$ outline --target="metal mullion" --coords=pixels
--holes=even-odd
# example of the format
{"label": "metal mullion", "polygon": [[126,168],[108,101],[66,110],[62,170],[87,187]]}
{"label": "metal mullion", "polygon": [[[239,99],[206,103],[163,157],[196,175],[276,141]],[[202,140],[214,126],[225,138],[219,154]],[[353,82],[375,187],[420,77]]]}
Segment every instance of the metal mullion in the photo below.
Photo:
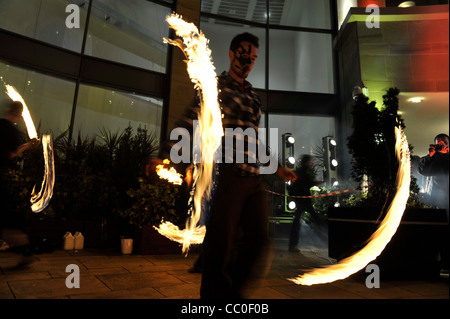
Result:
{"label": "metal mullion", "polygon": [[70,143],[73,133],[73,129],[76,112],[76,107],[78,99],[79,89],[81,82],[81,73],[84,60],[86,43],[87,39],[90,18],[91,14],[92,4],[94,0],[90,0],[89,3],[87,13],[85,26],[80,56],[81,57],[77,76],[73,102],[71,118],[69,128],[69,132],[68,139]]}

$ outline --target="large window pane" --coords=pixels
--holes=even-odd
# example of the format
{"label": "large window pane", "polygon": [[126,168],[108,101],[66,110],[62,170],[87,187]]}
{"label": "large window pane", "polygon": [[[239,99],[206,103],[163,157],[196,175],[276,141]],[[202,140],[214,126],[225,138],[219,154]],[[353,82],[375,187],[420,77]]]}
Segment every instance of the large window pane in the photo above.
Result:
{"label": "large window pane", "polygon": [[78,52],[81,51],[88,1],[84,2],[79,7],[80,16],[79,27],[69,28],[66,25],[66,19],[73,11],[66,12],[66,7],[74,2],[63,0],[0,0],[0,28],[55,45]]}
{"label": "large window pane", "polygon": [[[322,142],[322,138],[326,136],[335,136],[335,121],[333,117],[303,116],[291,114],[287,115],[275,114],[269,114],[269,128],[278,128],[278,152],[280,159],[281,157],[283,144],[282,143],[282,135],[285,133],[291,133],[295,139],[295,156],[296,160],[300,159],[304,154],[314,155],[317,148],[321,148]],[[321,180],[323,176],[316,176]],[[272,149],[274,146],[270,145]]]}
{"label": "large window pane", "polygon": [[[72,110],[75,87],[75,83],[70,81],[64,80],[32,71],[16,67],[0,61],[0,100],[2,104],[0,108],[3,115],[5,101],[9,99],[5,92],[4,83],[14,86],[22,96],[30,111],[34,124],[41,134],[51,133],[54,137],[69,129]],[[25,132],[26,130],[22,121],[18,127]]]}
{"label": "large window pane", "polygon": [[218,75],[219,75],[224,71],[229,71],[229,57],[228,55],[230,43],[235,35],[245,32],[249,32],[255,35],[259,38],[259,51],[258,58],[247,80],[256,88],[265,88],[265,60],[266,56],[265,51],[265,29],[230,22],[217,19],[209,19],[202,16],[200,23],[200,28],[208,39],[210,40],[209,45],[212,52],[212,59]]}
{"label": "large window pane", "polygon": [[150,132],[154,133],[159,141],[161,128],[162,100],[125,92],[109,89],[85,85],[80,85],[73,132],[75,137],[79,133],[83,136],[95,136],[99,135],[101,130],[105,129],[112,133],[121,132],[129,126],[133,128],[135,132],[138,127],[145,128]]}
{"label": "large window pane", "polygon": [[232,0],[201,0],[201,11],[203,12],[216,14],[229,17],[243,19],[262,23],[266,23],[267,14],[266,5],[266,0],[238,0],[240,1]]}
{"label": "large window pane", "polygon": [[169,8],[144,0],[125,1],[121,0],[97,0],[93,2],[92,12],[89,23],[88,38],[85,53],[97,57],[160,72],[165,72],[166,67],[167,51],[168,45],[162,42],[164,37],[168,37],[169,31],[169,27],[165,19],[167,15],[172,11]]}
{"label": "large window pane", "polygon": [[269,67],[269,89],[278,90],[296,91],[322,93],[334,93],[333,76],[332,41],[331,35],[327,34],[307,32],[276,30],[271,29],[269,33],[270,42]]}
{"label": "large window pane", "polygon": [[330,10],[330,0],[283,0],[270,0],[269,5],[269,23],[279,25],[325,29],[331,29],[330,17],[331,19]]}

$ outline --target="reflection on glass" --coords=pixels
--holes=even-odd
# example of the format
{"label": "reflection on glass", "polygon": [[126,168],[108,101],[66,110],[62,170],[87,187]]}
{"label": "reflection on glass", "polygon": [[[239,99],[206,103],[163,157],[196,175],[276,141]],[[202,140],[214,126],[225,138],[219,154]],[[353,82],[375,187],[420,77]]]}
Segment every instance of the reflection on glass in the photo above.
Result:
{"label": "reflection on glass", "polygon": [[295,152],[294,156],[297,161],[302,155],[307,154],[313,155],[316,148],[318,147],[322,147],[322,137],[327,136],[335,136],[335,119],[332,117],[304,116],[289,114],[284,115],[280,114],[269,114],[269,127],[274,128],[278,128],[279,143],[278,144],[278,154],[282,154],[282,149],[281,136],[285,133],[291,133],[295,139]]}
{"label": "reflection on glass", "polygon": [[255,35],[259,38],[259,52],[257,60],[247,79],[255,88],[265,88],[265,29],[239,24],[229,22],[217,19],[209,19],[202,16],[200,23],[200,28],[205,35],[210,40],[209,45],[212,52],[212,59],[218,75],[219,75],[224,71],[228,71],[230,62],[228,54],[231,41],[235,35],[245,32],[249,32]]}
{"label": "reflection on glass", "polygon": [[242,0],[238,1],[234,0],[201,0],[201,11],[203,12],[216,14],[220,15],[225,16],[253,21],[257,22],[266,23],[267,14],[266,11],[266,0]]}
{"label": "reflection on glass", "polygon": [[[23,97],[29,109],[34,123],[40,134],[50,134],[57,136],[69,128],[72,110],[75,87],[75,83],[70,81],[64,80],[32,71],[13,66],[6,63],[0,62],[0,114],[3,115],[4,108],[4,103],[9,99],[5,92],[4,83],[14,86]],[[26,131],[26,129],[23,123],[19,123],[20,130]]]}
{"label": "reflection on glass", "polygon": [[169,8],[144,0],[125,1],[121,0],[98,0],[93,2],[86,45],[85,53],[94,56],[109,60],[160,72],[165,72],[168,45],[163,42],[163,38],[168,36],[169,32],[169,28],[165,18],[171,11]]}
{"label": "reflection on glass", "polygon": [[306,32],[275,30],[271,29],[269,33],[270,41],[269,80],[269,89],[277,90],[296,91],[323,93],[334,93],[333,78],[332,39],[330,34]]}
{"label": "reflection on glass", "polygon": [[269,0],[269,24],[312,28],[327,29],[331,29],[330,14],[330,0],[283,0]]}
{"label": "reflection on glass", "polygon": [[66,13],[66,7],[73,2],[65,0],[29,0],[23,1],[0,0],[0,28],[7,30],[32,38],[74,51],[79,52],[81,51],[88,1],[85,1],[79,5],[80,20],[80,24],[79,28],[68,28],[66,25],[66,19],[71,13],[70,11]]}
{"label": "reflection on glass", "polygon": [[331,29],[330,16],[330,0],[269,0],[269,10],[266,9],[267,0],[201,0],[201,12],[209,13],[261,23],[268,23],[274,25],[280,25],[326,29]]}
{"label": "reflection on glass", "polygon": [[138,127],[145,128],[150,133],[154,133],[159,142],[160,132],[162,108],[163,103],[162,100],[125,92],[85,85],[80,85],[74,125],[73,134],[76,137],[80,131],[82,136],[97,136],[101,130],[106,129],[112,133],[121,132],[130,125],[135,132]]}

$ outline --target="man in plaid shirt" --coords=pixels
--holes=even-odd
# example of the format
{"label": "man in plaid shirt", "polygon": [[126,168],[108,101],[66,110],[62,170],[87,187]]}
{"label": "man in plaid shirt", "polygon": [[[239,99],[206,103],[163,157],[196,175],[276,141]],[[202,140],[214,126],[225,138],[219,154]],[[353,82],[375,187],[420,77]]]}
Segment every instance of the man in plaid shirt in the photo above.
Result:
{"label": "man in plaid shirt", "polygon": [[[203,244],[203,264],[201,290],[201,298],[206,299],[229,298],[242,298],[243,289],[254,273],[265,252],[269,254],[268,218],[266,194],[257,159],[257,148],[259,151],[258,128],[262,111],[262,102],[249,82],[245,80],[252,69],[258,56],[259,39],[250,33],[238,34],[232,41],[229,50],[230,66],[229,71],[218,76],[219,102],[221,108],[224,133],[219,169],[218,182]],[[192,136],[192,127],[200,110],[198,99],[183,115],[177,126],[187,128],[186,132]],[[295,173],[278,164],[277,174],[285,180],[296,180]]]}

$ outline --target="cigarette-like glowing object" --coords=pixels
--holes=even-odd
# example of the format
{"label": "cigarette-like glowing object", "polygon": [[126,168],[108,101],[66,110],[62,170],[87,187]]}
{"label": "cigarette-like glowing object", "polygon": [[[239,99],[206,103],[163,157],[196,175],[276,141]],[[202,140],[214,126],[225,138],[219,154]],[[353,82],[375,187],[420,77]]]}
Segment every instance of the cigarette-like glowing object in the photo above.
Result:
{"label": "cigarette-like glowing object", "polygon": [[346,278],[360,270],[379,256],[394,235],[400,223],[409,197],[410,185],[410,154],[407,140],[401,129],[396,127],[395,129],[396,139],[395,149],[399,162],[399,166],[397,174],[397,191],[385,217],[378,228],[368,240],[366,244],[362,249],[351,256],[340,261],[339,263],[321,268],[311,270],[302,275],[289,280],[297,284],[308,285],[327,283]]}
{"label": "cigarette-like glowing object", "polygon": [[221,144],[223,134],[222,119],[218,99],[217,76],[211,58],[211,51],[208,46],[209,41],[193,23],[188,23],[176,14],[171,14],[166,19],[169,25],[181,39],[174,40],[163,39],[168,43],[179,47],[184,53],[187,59],[187,71],[195,87],[201,94],[199,121],[201,138],[201,161],[194,166],[193,181],[195,188],[192,200],[194,204],[184,230],[180,230],[173,224],[166,222],[155,229],[170,239],[181,243],[183,253],[187,253],[190,244],[203,242],[205,227],[198,226],[202,211],[202,199],[209,198],[213,184],[213,173],[215,162],[215,153]]}
{"label": "cigarette-like glowing object", "polygon": [[[43,151],[45,166],[44,176],[39,193],[35,194],[35,187],[33,188],[30,201],[32,211],[36,213],[41,211],[46,208],[53,194],[53,189],[55,180],[54,169],[53,147],[52,140],[50,135],[43,135],[42,139]],[[31,117],[28,107],[22,97],[14,87],[6,84],[6,94],[14,101],[18,101],[22,103],[23,107],[22,117],[23,117],[27,130],[30,139],[38,138],[37,132]]]}
{"label": "cigarette-like glowing object", "polygon": [[177,185],[181,185],[183,181],[182,178],[181,174],[177,173],[178,172],[174,169],[176,168],[171,167],[168,169],[163,166],[166,165],[170,163],[170,161],[166,159],[165,159],[162,164],[156,166],[156,172],[157,174],[160,178],[168,180],[169,182]]}

